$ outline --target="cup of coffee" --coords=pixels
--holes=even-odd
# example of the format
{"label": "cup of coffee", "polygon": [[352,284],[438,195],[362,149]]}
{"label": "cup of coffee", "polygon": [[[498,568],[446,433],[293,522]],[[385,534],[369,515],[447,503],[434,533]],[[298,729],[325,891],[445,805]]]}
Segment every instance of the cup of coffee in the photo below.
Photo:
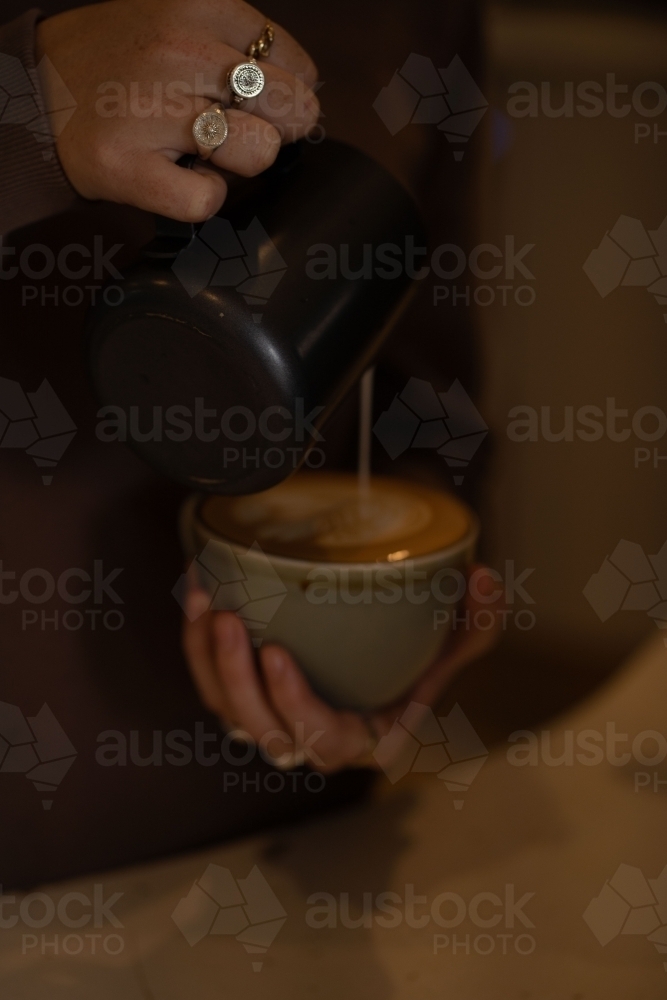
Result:
{"label": "cup of coffee", "polygon": [[299,473],[270,491],[246,497],[192,496],[185,502],[181,517],[181,538],[188,557],[193,559],[200,583],[211,596],[211,610],[234,610],[245,623],[256,648],[267,642],[280,644],[290,651],[316,691],[333,706],[364,711],[392,703],[410,688],[442,647],[466,588],[466,570],[473,557],[478,531],[476,516],[462,503],[447,493],[397,478],[373,476],[364,487],[351,473]]}

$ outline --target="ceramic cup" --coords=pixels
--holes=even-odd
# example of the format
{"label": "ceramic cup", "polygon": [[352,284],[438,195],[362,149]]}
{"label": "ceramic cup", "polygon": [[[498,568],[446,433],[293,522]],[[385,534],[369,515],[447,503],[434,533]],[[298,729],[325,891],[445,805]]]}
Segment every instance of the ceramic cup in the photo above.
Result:
{"label": "ceramic cup", "polygon": [[227,540],[210,529],[199,515],[205,496],[193,495],[185,502],[181,516],[181,537],[187,557],[193,560],[200,584],[211,594],[211,610],[234,610],[245,623],[256,648],[265,643],[277,643],[290,651],[316,691],[335,707],[366,711],[390,704],[410,689],[444,645],[466,588],[466,571],[473,559],[478,533],[478,521],[470,511],[468,532],[458,542],[442,550],[401,562],[347,563],[317,562],[272,555],[256,543],[249,548]]}

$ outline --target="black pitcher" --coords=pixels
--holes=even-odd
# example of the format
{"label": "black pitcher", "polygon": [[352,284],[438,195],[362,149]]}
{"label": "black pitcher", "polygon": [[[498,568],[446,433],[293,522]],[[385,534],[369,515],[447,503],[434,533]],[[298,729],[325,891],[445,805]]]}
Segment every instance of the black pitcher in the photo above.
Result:
{"label": "black pitcher", "polygon": [[328,138],[317,145],[305,140],[283,149],[273,167],[260,176],[233,186],[220,213],[196,227],[158,219],[157,236],[122,282],[122,301],[95,307],[89,318],[90,363],[96,392],[108,415],[125,421],[130,445],[158,471],[194,488],[224,494],[253,494],[281,482],[307,459],[312,469],[321,462],[321,428],[333,409],[370,363],[410,293],[415,255],[425,248],[422,224],[412,199],[394,178],[365,154]]}

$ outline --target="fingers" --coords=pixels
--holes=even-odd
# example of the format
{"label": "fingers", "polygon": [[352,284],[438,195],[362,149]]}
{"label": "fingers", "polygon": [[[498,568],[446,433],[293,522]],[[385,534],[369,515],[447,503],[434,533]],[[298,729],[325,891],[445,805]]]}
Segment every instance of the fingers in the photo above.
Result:
{"label": "fingers", "polygon": [[[473,565],[469,570],[465,604],[466,620],[473,625],[459,632],[445,652],[445,659],[452,667],[459,668],[471,662],[490,650],[496,643],[501,630],[501,617],[499,613],[506,607],[501,598],[502,592],[497,583],[498,576],[485,566]],[[478,615],[479,611],[485,611],[484,622],[490,611],[493,617],[492,627],[481,628],[474,623],[479,621]]]}
{"label": "fingers", "polygon": [[214,668],[213,654],[211,640],[211,616],[209,612],[210,598],[206,592],[200,589],[192,589],[188,594],[183,623],[182,639],[184,652],[196,687],[202,702],[208,710],[221,718],[228,719],[228,706]]}
{"label": "fingers", "polygon": [[[206,103],[219,101],[228,109],[231,104],[231,95],[227,85],[228,72],[235,66],[247,61],[247,56],[230,45],[214,42],[191,51],[186,45],[183,50],[167,49],[153,81],[144,82],[136,95],[132,95],[128,105],[129,113],[140,119],[142,124],[155,119],[159,124],[181,120],[190,125]],[[303,137],[317,121],[320,114],[319,102],[312,89],[315,81],[307,82],[295,67],[284,67],[263,58],[259,63],[265,78],[264,88],[258,97],[244,102],[242,109],[261,118],[279,128],[288,142]]]}
{"label": "fingers", "polygon": [[[494,627],[481,629],[475,626],[459,631],[440,657],[423,676],[411,693],[410,700],[429,705],[436,701],[448,684],[461,669],[489,652],[497,642],[501,627],[500,615],[495,615]],[[465,611],[470,612],[466,619],[473,623],[477,620],[476,613],[481,610],[488,610],[494,605],[488,599],[499,595],[496,579],[486,567],[472,566],[469,572],[465,604]]]}
{"label": "fingers", "polygon": [[[192,132],[192,120],[177,122],[171,122],[167,129],[156,120],[146,122],[142,139],[142,148],[129,155],[124,144],[101,149],[99,157],[106,165],[108,174],[114,177],[114,186],[104,195],[112,200],[125,201],[127,189],[132,190],[132,202],[139,208],[185,222],[202,222],[218,212],[227,196],[227,183],[220,174],[199,164],[192,170],[184,169],[175,162],[182,154],[198,152]],[[267,169],[275,160],[281,147],[281,136],[271,124],[239,110],[226,111],[230,128],[228,138],[213,154],[207,163],[242,176],[253,177]],[[158,143],[165,148],[156,150]]]}
{"label": "fingers", "polygon": [[[199,222],[204,221],[219,211],[227,196],[227,185],[224,179],[213,171],[196,171],[184,169],[174,162],[181,152],[142,151],[135,154],[131,168],[118,173],[116,183],[122,191],[123,186],[133,191],[132,202],[136,207],[184,222]],[[114,200],[125,201],[124,196]]]}
{"label": "fingers", "polygon": [[[204,706],[219,718],[226,727],[254,740],[259,743],[265,759],[281,767],[293,766],[304,761],[295,761],[293,741],[273,714],[257,680],[255,664],[242,623],[231,613],[213,614],[209,612],[210,596],[196,587],[188,594],[183,625],[183,649],[198,693]],[[247,698],[248,682],[253,689],[252,697]],[[227,683],[232,683],[232,698],[228,692]],[[238,677],[242,677],[242,688],[238,689]]]}
{"label": "fingers", "polygon": [[363,717],[351,712],[339,712],[330,707],[315,695],[290,655],[275,645],[267,647],[260,654],[264,684],[257,670],[253,649],[243,623],[231,612],[211,613],[207,610],[211,600],[205,592],[195,588],[188,596],[183,631],[183,647],[196,687],[205,706],[232,728],[242,731],[259,744],[265,758],[282,767],[294,767],[305,763],[312,768],[327,773],[355,764],[368,755],[370,739]]}
{"label": "fingers", "polygon": [[214,615],[213,622],[214,661],[218,679],[225,691],[233,723],[245,731],[258,743],[270,733],[277,733],[283,730],[278,717],[272,710],[266,697],[255,663],[253,651],[247,631],[238,617],[229,611]]}
{"label": "fingers", "polygon": [[281,146],[281,135],[272,125],[254,116],[238,110],[226,111],[229,125],[228,139],[212,154],[210,161],[218,167],[246,177],[253,177],[267,169],[274,163]]}
{"label": "fingers", "polygon": [[[253,177],[269,168],[275,161],[285,134],[265,120],[240,109],[225,110],[229,128],[227,139],[214,150],[207,163],[244,177]],[[168,145],[180,154],[197,153],[197,146],[192,133],[193,118],[188,118],[177,123],[173,122],[165,133],[164,126],[146,128],[144,138],[150,145],[161,144]],[[289,140],[293,138],[294,132],[289,132]],[[297,126],[295,131],[300,132],[302,126]]]}
{"label": "fingers", "polygon": [[302,751],[309,766],[326,773],[351,765],[367,754],[369,747],[369,733],[362,717],[356,713],[336,711],[316,696],[292,658],[286,651],[276,646],[267,646],[260,654],[262,669],[269,698],[293,739],[296,749]]}
{"label": "fingers", "polygon": [[[208,17],[208,22],[226,42],[232,45],[242,53],[246,53],[251,43],[257,41],[269,19],[257,9],[241,0],[214,0],[212,6],[214,13]],[[302,74],[309,87],[317,80],[317,69],[311,57],[287,31],[271,19],[275,37],[268,57],[261,60],[262,64],[272,64],[294,74]]]}
{"label": "fingers", "polygon": [[[228,45],[213,43],[195,52],[169,49],[160,64],[157,79],[162,97],[157,104],[161,114],[155,115],[155,85],[144,85],[139,95],[130,101],[130,110],[143,120],[150,117],[193,120],[198,111],[194,109],[201,97],[211,101],[220,101],[228,108],[232,102],[227,83],[227,75],[234,66],[249,60],[242,52]],[[290,141],[301,138],[317,121],[320,115],[320,104],[313,90],[315,80],[306,81],[302,73],[293,66],[282,66],[262,58],[259,63],[264,77],[264,87],[260,96],[244,102],[243,109],[291,133]]]}
{"label": "fingers", "polygon": [[[276,66],[272,66],[262,62],[261,67],[265,77],[265,84],[261,94],[256,98],[244,102],[242,109],[272,124],[281,131],[286,141],[294,141],[306,135],[317,122],[320,115],[320,105],[316,96],[303,80],[296,77],[291,73]],[[221,95],[222,103],[229,104],[231,95],[226,88]]]}
{"label": "fingers", "polygon": [[[243,623],[231,612],[208,614],[209,597],[196,589],[189,597],[184,628],[184,647],[196,685],[206,706],[229,723],[245,732],[282,766],[291,767],[304,763],[326,774],[350,766],[379,766],[370,754],[376,741],[386,735],[409,701],[424,705],[434,704],[453,677],[462,667],[486,653],[495,643],[500,627],[500,615],[495,629],[473,628],[464,632],[429,669],[403,704],[372,714],[367,721],[361,714],[333,709],[316,695],[293,659],[285,650],[271,644],[260,652],[261,676],[257,670],[253,648]],[[469,620],[475,622],[477,610],[489,608],[499,597],[496,578],[484,567],[473,567],[470,572],[466,610],[470,611]]]}
{"label": "fingers", "polygon": [[286,71],[295,76],[302,78],[307,87],[312,88],[318,78],[318,72],[317,67],[312,58],[286,30],[272,22],[275,30],[275,39],[269,55],[266,60],[261,60]]}
{"label": "fingers", "polygon": [[[223,179],[211,171],[182,172],[173,165],[181,154],[193,150],[191,131],[196,115],[212,101],[225,99],[228,70],[247,59],[248,46],[259,39],[267,20],[264,14],[241,0],[116,0],[112,3],[92,4],[48,18],[38,25],[36,43],[40,53],[61,69],[76,108],[56,138],[60,164],[73,187],[82,197],[126,203],[186,222],[200,222],[219,210],[227,193]],[[319,106],[313,91],[317,75],[315,65],[300,45],[277,24],[269,57],[260,59],[266,82],[263,94],[241,110],[277,128],[284,142],[291,142],[305,135],[318,118]],[[249,176],[271,161],[276,143],[274,133],[266,132],[261,140],[236,149],[231,142],[215,161],[226,168]],[[48,112],[58,113],[57,95],[53,87],[44,87]]]}

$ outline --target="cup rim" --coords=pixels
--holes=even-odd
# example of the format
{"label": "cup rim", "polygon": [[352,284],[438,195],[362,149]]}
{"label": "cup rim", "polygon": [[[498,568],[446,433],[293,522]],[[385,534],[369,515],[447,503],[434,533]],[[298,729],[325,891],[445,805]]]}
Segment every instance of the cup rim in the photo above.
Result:
{"label": "cup rim", "polygon": [[[461,539],[449,546],[433,552],[394,562],[379,560],[365,563],[359,562],[336,562],[321,560],[300,559],[276,554],[266,550],[257,542],[263,555],[272,562],[295,570],[310,569],[321,566],[338,571],[344,569],[365,570],[383,568],[399,568],[406,563],[410,562],[424,566],[441,561],[444,557],[452,558],[476,544],[479,538],[481,527],[477,514],[465,504],[470,520],[469,529]],[[204,524],[199,515],[200,505],[204,497],[199,496],[193,505],[192,514],[197,532],[203,534],[210,540],[225,544],[234,552],[248,553],[253,548],[242,545],[214,532]]]}

